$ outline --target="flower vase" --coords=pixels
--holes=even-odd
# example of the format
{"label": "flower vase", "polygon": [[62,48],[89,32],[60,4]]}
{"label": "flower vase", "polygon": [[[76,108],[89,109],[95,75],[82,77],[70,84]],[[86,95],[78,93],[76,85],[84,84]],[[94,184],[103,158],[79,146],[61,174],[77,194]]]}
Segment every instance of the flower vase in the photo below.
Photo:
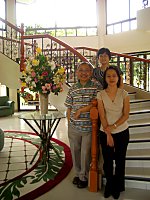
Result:
{"label": "flower vase", "polygon": [[40,105],[40,114],[44,115],[47,114],[48,114],[48,99],[49,95],[48,94],[44,94],[40,93],[39,95]]}

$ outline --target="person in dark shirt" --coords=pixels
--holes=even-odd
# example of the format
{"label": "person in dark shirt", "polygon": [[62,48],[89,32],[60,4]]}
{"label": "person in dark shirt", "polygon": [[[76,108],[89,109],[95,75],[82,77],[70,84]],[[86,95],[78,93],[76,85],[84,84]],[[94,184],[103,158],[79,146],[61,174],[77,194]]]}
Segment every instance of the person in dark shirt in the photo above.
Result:
{"label": "person in dark shirt", "polygon": [[[94,80],[96,81],[102,84],[100,85],[103,85],[103,76],[105,71],[109,66],[109,62],[111,59],[111,53],[109,49],[107,48],[100,48],[97,53],[97,57],[99,61],[99,63],[100,63],[98,67],[94,68],[93,73],[93,82]],[[118,68],[120,76],[121,76],[120,88],[123,88],[123,79],[122,74],[123,74],[121,70],[117,65],[116,67]]]}

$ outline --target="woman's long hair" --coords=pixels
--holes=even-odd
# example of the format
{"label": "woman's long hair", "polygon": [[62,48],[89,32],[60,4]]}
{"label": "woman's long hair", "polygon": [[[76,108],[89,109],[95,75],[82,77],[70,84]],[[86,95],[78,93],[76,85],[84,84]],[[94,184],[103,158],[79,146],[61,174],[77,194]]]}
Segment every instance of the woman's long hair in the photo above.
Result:
{"label": "woman's long hair", "polygon": [[104,73],[103,80],[103,89],[105,89],[109,86],[108,85],[106,81],[106,74],[108,70],[114,70],[116,73],[118,77],[117,87],[119,88],[121,80],[119,72],[118,67],[114,65],[110,65],[105,71]]}

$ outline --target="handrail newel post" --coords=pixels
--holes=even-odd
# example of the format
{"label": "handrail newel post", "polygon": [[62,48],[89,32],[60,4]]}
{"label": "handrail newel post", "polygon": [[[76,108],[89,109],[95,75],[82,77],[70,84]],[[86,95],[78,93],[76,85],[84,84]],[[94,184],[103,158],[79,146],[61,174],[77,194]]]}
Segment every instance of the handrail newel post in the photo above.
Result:
{"label": "handrail newel post", "polygon": [[91,162],[89,174],[89,191],[92,192],[97,192],[99,188],[99,181],[98,164],[98,143],[97,139],[98,125],[98,112],[97,105],[97,101],[96,99],[92,101],[92,104],[93,106],[90,111],[90,116],[92,123],[92,138],[91,155]]}

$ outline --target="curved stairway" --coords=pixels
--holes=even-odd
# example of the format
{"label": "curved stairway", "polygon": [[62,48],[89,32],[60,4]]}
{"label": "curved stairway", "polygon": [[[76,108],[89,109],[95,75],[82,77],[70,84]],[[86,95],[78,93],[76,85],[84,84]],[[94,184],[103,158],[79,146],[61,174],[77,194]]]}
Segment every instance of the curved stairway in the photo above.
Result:
{"label": "curved stairway", "polygon": [[131,95],[130,93],[130,114],[128,122],[129,122],[130,138],[130,142],[128,146],[127,154],[126,159],[126,187],[137,188],[146,189],[150,190],[150,99],[136,99],[136,93],[132,93]]}

